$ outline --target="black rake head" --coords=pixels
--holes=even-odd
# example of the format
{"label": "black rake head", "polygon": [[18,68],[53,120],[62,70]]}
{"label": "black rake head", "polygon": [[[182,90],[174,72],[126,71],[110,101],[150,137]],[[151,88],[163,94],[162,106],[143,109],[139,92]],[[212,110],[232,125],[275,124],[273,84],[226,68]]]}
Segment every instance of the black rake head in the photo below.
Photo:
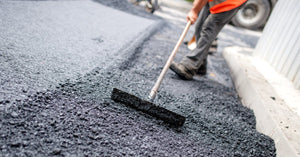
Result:
{"label": "black rake head", "polygon": [[158,106],[153,103],[141,99],[133,95],[120,90],[114,87],[110,98],[116,102],[122,103],[135,109],[141,111],[159,119],[163,120],[165,122],[177,127],[179,127],[183,125],[185,121],[185,117],[180,115],[176,113],[166,109]]}

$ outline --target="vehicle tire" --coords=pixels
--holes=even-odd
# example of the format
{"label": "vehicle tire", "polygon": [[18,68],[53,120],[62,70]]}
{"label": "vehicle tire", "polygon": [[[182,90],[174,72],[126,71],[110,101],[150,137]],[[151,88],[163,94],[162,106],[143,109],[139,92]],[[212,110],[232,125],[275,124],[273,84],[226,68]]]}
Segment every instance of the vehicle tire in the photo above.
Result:
{"label": "vehicle tire", "polygon": [[242,27],[254,30],[260,28],[264,26],[271,12],[271,6],[269,0],[248,0],[248,1],[237,13],[234,17],[233,16],[232,22],[235,26]]}

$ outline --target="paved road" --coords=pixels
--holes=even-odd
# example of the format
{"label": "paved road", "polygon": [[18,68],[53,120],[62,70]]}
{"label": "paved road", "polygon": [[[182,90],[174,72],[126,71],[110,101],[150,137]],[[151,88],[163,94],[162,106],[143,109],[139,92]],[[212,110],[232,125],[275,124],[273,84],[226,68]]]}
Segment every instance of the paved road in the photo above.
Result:
{"label": "paved road", "polygon": [[[142,98],[146,98],[157,77],[182,30],[183,25],[176,25],[165,19],[165,24],[152,35],[134,43],[142,43],[135,45],[129,45],[125,51],[118,51],[122,46],[113,48],[112,54],[107,53],[99,54],[97,50],[103,48],[98,44],[105,43],[108,39],[108,45],[113,44],[114,35],[119,35],[124,32],[113,33],[110,29],[100,32],[109,35],[100,38],[97,33],[101,27],[94,27],[90,24],[75,32],[65,32],[72,34],[67,37],[79,40],[87,33],[85,48],[99,55],[93,55],[85,61],[83,55],[75,60],[69,55],[63,55],[60,59],[67,59],[66,64],[58,59],[52,59],[55,64],[48,66],[49,70],[43,74],[52,76],[60,82],[52,88],[44,85],[45,90],[37,91],[34,87],[32,93],[23,92],[24,98],[20,100],[17,95],[11,94],[13,98],[1,95],[4,99],[0,104],[0,151],[1,155],[16,156],[152,156],[276,156],[274,141],[270,138],[255,131],[255,117],[252,111],[242,106],[234,88],[230,87],[207,76],[203,77],[198,76],[192,81],[182,81],[172,72],[168,72],[158,95],[154,103],[185,116],[187,120],[183,127],[175,128],[159,120],[118,103],[113,102],[109,97],[113,86],[122,89]],[[94,14],[108,8],[99,4],[88,1],[59,1],[41,2],[31,1],[22,3],[19,9],[33,17],[42,15],[44,8],[33,14],[28,9],[35,10],[39,7],[28,7],[32,4],[47,7],[52,4],[66,17],[59,21],[55,18],[51,19],[56,32],[65,27],[61,22],[66,24],[87,13],[98,23],[103,22],[104,15]],[[131,39],[135,37],[136,29],[145,30],[147,25],[152,25],[154,21],[159,22],[160,18],[153,17],[149,20],[112,10],[106,10],[106,14],[112,12],[116,13],[117,17],[128,18],[139,21],[137,26],[142,28],[127,28],[126,31],[132,32]],[[63,68],[65,73],[69,69],[77,72],[77,68],[83,68],[82,75],[77,76],[75,72],[60,78],[50,70]],[[31,43],[40,43],[26,48],[30,50],[36,48],[40,50],[35,52],[27,56],[35,58],[43,47],[54,43],[46,43],[36,39]],[[70,48],[69,53],[81,51],[79,42],[73,44],[54,42],[55,43]],[[225,76],[229,71],[223,61],[217,55],[213,60],[221,61],[217,66],[222,66],[220,73]],[[67,12],[68,4],[76,4],[77,9],[84,8],[80,13]],[[6,62],[25,62],[21,55],[10,55],[15,57]],[[33,26],[39,32],[52,34],[52,28],[44,26],[42,30]],[[178,59],[188,52],[187,48],[182,46],[178,55]],[[1,1],[0,7],[5,8],[15,2],[8,2]],[[117,1],[99,0],[101,4],[110,5]],[[15,64],[5,65],[14,73],[18,73],[17,69],[11,68]],[[131,6],[127,3],[121,2],[126,6],[114,5],[115,8],[122,8]],[[62,37],[57,40],[66,38],[63,30],[56,34]],[[107,65],[103,56],[114,58]],[[100,59],[102,63],[89,65],[89,59],[95,62]],[[25,39],[35,39],[34,31]],[[2,46],[7,52],[15,52],[6,46]],[[61,64],[69,66],[71,62],[76,67],[68,66],[65,70]],[[16,25],[22,18],[6,26]],[[59,55],[64,52],[64,48],[55,54]],[[40,82],[37,75],[32,81]],[[80,19],[80,25],[84,25],[81,20],[85,20],[87,16]],[[33,29],[28,25],[21,25],[27,29]],[[2,9],[6,15],[10,9]],[[22,36],[16,36],[10,40],[22,38]],[[19,33],[11,31],[12,36]],[[11,83],[12,88],[19,85]],[[132,14],[139,11],[127,11]],[[50,3],[47,6],[43,6],[43,3]],[[5,30],[1,30],[1,34],[5,34]],[[54,10],[51,14],[58,15]],[[32,65],[26,62],[22,65]],[[209,66],[215,66],[212,61]],[[15,17],[22,17],[23,13]],[[113,30],[119,31],[120,27]],[[2,60],[6,55],[1,55]],[[93,32],[88,28],[92,28]]]}
{"label": "paved road", "polygon": [[112,63],[113,58],[118,55],[138,39],[146,35],[144,29],[152,30],[152,27],[156,25],[156,21],[135,16],[118,11],[104,6],[92,1],[0,1],[0,14],[1,18],[0,37],[0,49],[1,53],[0,60],[1,64],[0,69],[1,78],[0,79],[1,85],[0,100],[22,98],[26,95],[22,92],[31,94],[39,90],[47,89],[50,86],[54,86],[68,78],[82,75],[90,71],[96,67],[105,67]]}

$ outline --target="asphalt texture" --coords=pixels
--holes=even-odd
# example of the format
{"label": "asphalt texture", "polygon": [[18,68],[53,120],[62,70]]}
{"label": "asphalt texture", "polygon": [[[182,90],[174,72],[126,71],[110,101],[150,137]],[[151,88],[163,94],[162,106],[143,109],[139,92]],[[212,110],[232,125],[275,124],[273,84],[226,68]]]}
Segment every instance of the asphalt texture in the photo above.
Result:
{"label": "asphalt texture", "polygon": [[43,90],[55,85],[59,82],[72,77],[82,75],[96,67],[103,67],[113,63],[112,60],[117,56],[121,56],[120,52],[136,44],[138,39],[146,37],[148,33],[143,30],[147,29],[150,33],[157,24],[156,21],[135,16],[104,6],[92,1],[0,1],[0,13],[1,17],[0,38],[0,47],[1,55],[0,60],[1,64],[0,68],[2,92],[1,91],[0,99],[14,98],[17,94],[21,100],[25,96],[22,91],[32,94],[37,90]]}
{"label": "asphalt texture", "polygon": [[[144,113],[128,107],[124,104],[115,102],[110,98],[113,88],[119,88],[142,99],[146,99],[160,72],[182,31],[181,26],[176,26],[167,22],[152,35],[142,40],[140,44],[133,50],[120,51],[120,55],[113,54],[110,62],[106,64],[95,65],[80,75],[70,75],[58,80],[54,88],[50,85],[43,90],[34,88],[34,92],[21,91],[23,97],[1,94],[0,109],[0,156],[276,156],[276,151],[273,139],[256,131],[255,126],[256,122],[253,112],[242,105],[234,88],[225,83],[219,82],[208,76],[198,76],[192,81],[183,81],[170,71],[167,74],[154,103],[186,117],[186,121],[182,127],[175,127]],[[226,64],[217,56],[209,58],[210,71],[213,61],[220,61],[223,68],[220,72],[230,78],[229,72],[226,68]],[[178,54],[177,59],[181,57],[189,50],[182,45]],[[1,61],[2,66],[9,61],[24,60],[19,55],[7,61]],[[3,47],[1,44],[1,59],[5,58]],[[53,67],[59,68],[59,63],[53,60]],[[81,64],[81,59],[74,61],[74,65]],[[20,78],[20,84],[28,84],[23,76],[24,82]],[[13,82],[9,85],[18,88],[18,86]],[[104,50],[97,51],[106,55]],[[1,81],[5,77],[1,73]],[[42,82],[37,78],[34,82]],[[100,0],[102,4],[108,1]],[[19,72],[11,70],[12,74]],[[1,1],[0,6],[6,4]]]}

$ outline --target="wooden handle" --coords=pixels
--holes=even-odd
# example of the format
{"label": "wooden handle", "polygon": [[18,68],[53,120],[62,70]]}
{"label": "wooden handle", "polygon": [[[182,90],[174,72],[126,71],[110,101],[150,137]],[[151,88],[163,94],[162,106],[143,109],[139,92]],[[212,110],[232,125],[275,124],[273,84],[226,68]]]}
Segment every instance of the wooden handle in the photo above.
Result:
{"label": "wooden handle", "polygon": [[177,52],[185,37],[191,25],[191,21],[188,21],[188,22],[185,27],[185,28],[180,37],[178,41],[167,61],[156,82],[151,91],[149,97],[150,100],[153,101],[156,95],[162,81],[173,60]]}

